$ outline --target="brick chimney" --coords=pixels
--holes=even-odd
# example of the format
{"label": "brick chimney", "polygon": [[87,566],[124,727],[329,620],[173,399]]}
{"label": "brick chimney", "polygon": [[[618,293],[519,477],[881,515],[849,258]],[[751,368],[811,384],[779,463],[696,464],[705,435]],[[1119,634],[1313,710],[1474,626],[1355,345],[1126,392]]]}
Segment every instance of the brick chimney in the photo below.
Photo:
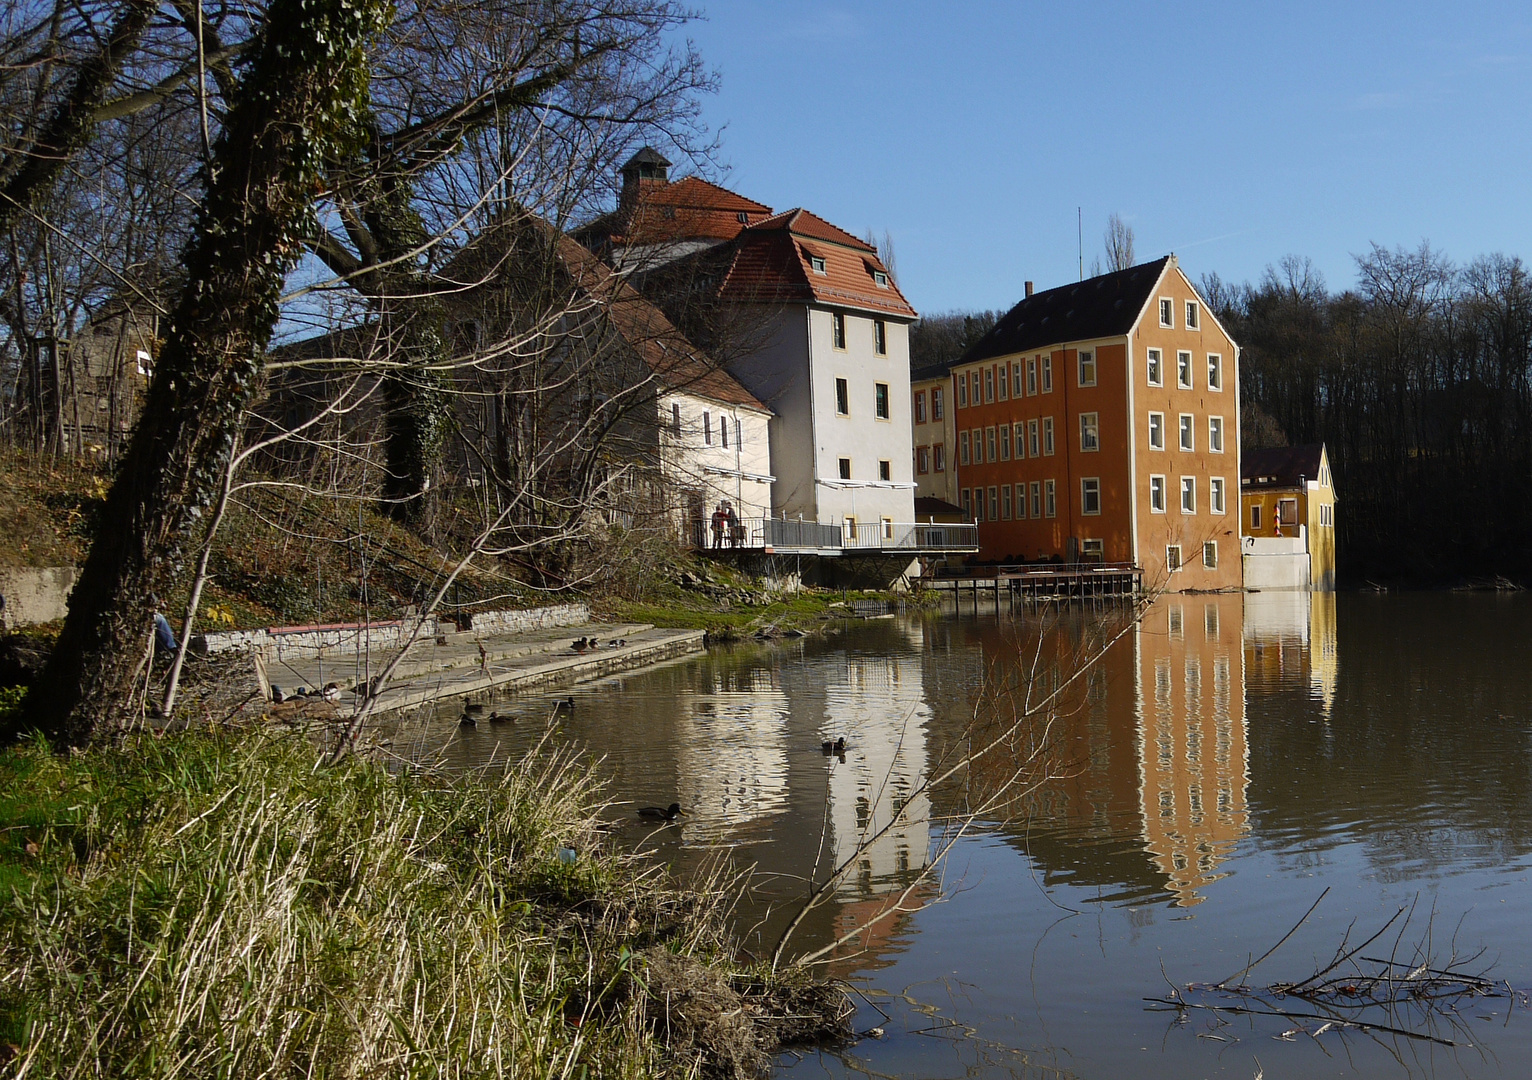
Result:
{"label": "brick chimney", "polygon": [[1025,296],[1029,298],[1034,294],[1034,285],[1033,281],[1029,280],[1025,282]]}

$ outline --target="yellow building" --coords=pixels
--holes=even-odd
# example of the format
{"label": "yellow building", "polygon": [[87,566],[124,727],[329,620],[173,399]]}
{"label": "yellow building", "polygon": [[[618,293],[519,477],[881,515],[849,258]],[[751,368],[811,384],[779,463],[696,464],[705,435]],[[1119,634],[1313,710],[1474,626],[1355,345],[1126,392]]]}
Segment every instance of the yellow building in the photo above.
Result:
{"label": "yellow building", "polygon": [[[948,366],[939,363],[911,372],[911,406],[914,478],[916,483],[916,499],[933,498],[948,504],[958,504],[958,495],[956,462],[952,459],[955,443],[951,404],[948,398],[951,382]],[[926,518],[917,513],[917,521],[925,522]]]}
{"label": "yellow building", "polygon": [[1243,452],[1241,466],[1241,495],[1247,588],[1306,588],[1327,591],[1335,589],[1336,571],[1335,512],[1337,501],[1325,445],[1321,443]]}

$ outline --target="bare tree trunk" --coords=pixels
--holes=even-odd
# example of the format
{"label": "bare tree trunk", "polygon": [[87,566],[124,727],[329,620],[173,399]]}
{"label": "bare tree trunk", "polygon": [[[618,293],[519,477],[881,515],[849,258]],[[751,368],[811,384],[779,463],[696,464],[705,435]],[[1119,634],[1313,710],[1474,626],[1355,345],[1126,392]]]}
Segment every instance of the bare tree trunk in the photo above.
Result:
{"label": "bare tree trunk", "polygon": [[57,647],[28,700],[24,724],[41,730],[58,744],[78,745],[129,720],[135,647],[149,631],[152,594],[168,590],[177,575],[187,537],[220,485],[240,417],[260,378],[263,356],[276,321],[280,291],[311,230],[311,203],[328,161],[355,138],[356,119],[367,98],[365,45],[392,17],[386,0],[274,0],[254,60],[241,82],[207,172],[207,193],[184,261],[188,272],[148,393],[145,408],[110,493]]}

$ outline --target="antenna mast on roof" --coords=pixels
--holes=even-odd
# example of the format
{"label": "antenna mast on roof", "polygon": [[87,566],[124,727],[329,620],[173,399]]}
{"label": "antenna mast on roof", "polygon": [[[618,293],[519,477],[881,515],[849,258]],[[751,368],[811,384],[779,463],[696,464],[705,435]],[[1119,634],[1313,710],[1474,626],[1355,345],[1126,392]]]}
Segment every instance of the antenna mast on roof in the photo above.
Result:
{"label": "antenna mast on roof", "polygon": [[1077,248],[1079,259],[1079,280],[1083,282],[1083,208],[1077,205]]}

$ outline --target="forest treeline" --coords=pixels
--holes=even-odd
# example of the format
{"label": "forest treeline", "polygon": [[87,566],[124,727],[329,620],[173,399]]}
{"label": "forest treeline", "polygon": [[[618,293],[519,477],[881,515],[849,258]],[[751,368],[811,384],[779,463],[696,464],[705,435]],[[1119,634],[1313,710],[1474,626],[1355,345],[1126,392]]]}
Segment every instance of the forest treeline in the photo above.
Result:
{"label": "forest treeline", "polygon": [[[1212,272],[1200,281],[1206,301],[1241,348],[1242,448],[1327,443],[1341,507],[1336,515],[1342,583],[1450,584],[1501,575],[1523,582],[1532,576],[1532,283],[1519,257],[1487,254],[1459,266],[1425,242],[1415,249],[1373,247],[1358,258],[1355,285],[1335,293],[1307,257],[1287,256],[1254,283],[1231,284]],[[952,362],[993,323],[999,312],[948,312],[925,319],[911,334],[911,367]]]}

